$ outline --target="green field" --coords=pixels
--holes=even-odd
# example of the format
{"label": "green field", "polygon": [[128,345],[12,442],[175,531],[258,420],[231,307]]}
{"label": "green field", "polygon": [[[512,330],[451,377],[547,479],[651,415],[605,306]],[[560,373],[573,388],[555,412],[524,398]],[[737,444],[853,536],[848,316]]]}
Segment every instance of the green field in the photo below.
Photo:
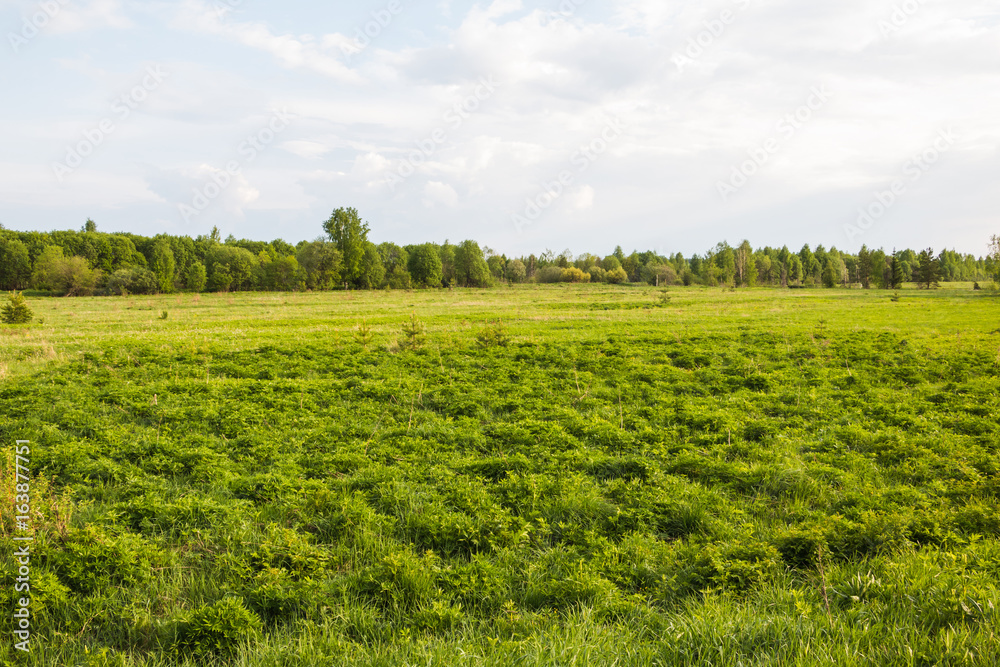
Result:
{"label": "green field", "polygon": [[[214,294],[111,298],[30,298],[35,324],[0,327],[0,436],[2,459],[3,665],[754,665],[1000,665],[1000,297],[958,284],[932,291],[805,290],[670,288],[564,284],[483,290]],[[14,594],[14,440],[32,440],[31,654],[19,653],[10,640]],[[412,317],[426,328],[412,347],[401,329]]]}

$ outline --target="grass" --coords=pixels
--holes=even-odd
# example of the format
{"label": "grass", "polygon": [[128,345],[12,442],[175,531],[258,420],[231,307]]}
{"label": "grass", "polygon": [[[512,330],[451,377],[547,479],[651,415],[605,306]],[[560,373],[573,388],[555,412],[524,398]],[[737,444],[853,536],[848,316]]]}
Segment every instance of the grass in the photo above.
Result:
{"label": "grass", "polygon": [[[1000,663],[997,604],[999,583],[1000,301],[988,291],[904,289],[897,303],[880,291],[669,289],[597,285],[555,285],[492,290],[182,295],[93,299],[29,299],[40,325],[0,328],[0,436],[5,443],[0,523],[5,571],[13,572],[11,459],[14,439],[32,439],[34,653],[25,657],[2,645],[2,665],[399,665],[403,664],[652,665],[991,665]],[[0,608],[14,608],[9,576],[0,589]],[[407,330],[424,332],[421,345],[409,345]]]}

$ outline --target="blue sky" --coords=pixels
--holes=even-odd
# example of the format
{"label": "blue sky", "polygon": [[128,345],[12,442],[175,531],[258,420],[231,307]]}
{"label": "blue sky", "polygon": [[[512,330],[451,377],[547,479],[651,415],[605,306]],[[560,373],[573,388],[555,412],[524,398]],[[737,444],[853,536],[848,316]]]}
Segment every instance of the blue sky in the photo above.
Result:
{"label": "blue sky", "polygon": [[201,235],[215,226],[238,237],[295,241],[317,237],[332,208],[354,205],[371,225],[373,240],[405,243],[473,238],[500,252],[562,251],[608,253],[616,246],[691,254],[723,240],[769,245],[949,247],[982,255],[989,236],[1000,231],[1000,4],[999,0],[844,0],[837,3],[773,0],[668,1],[526,0],[386,0],[347,2],[216,0],[129,2],[125,0],[0,1],[0,87],[0,223],[13,229],[78,229],[89,216],[105,231]]}

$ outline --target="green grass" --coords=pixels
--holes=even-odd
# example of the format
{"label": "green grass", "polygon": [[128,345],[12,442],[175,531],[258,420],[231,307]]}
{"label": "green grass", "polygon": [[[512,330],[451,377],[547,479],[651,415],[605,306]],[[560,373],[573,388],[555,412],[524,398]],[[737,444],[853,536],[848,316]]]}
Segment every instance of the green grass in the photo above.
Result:
{"label": "green grass", "polygon": [[[4,665],[504,665],[1000,665],[997,608],[1000,584],[1000,421],[1000,298],[962,286],[934,291],[903,289],[898,302],[878,291],[669,289],[597,285],[559,285],[490,290],[187,295],[90,299],[28,299],[40,324],[0,328],[0,438],[4,443],[1,528],[5,572],[13,572],[11,463],[14,439],[32,439],[34,527],[32,571],[34,653],[22,657],[4,642],[0,658]],[[402,329],[414,316],[426,329],[412,347]],[[13,583],[8,575],[0,589],[0,609],[13,609]]]}

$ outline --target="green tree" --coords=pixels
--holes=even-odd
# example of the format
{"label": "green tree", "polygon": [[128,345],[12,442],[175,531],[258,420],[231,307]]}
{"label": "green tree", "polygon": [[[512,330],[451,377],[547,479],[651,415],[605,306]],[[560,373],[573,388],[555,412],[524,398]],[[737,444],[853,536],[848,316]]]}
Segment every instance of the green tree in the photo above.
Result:
{"label": "green tree", "polygon": [[8,290],[25,289],[31,277],[31,265],[28,250],[24,243],[17,239],[0,239],[0,289]]}
{"label": "green tree", "polygon": [[330,218],[322,226],[330,239],[336,246],[341,255],[342,279],[352,285],[363,288],[371,277],[371,271],[366,271],[364,264],[366,260],[369,226],[362,221],[356,209],[352,208],[339,208],[334,210]]}
{"label": "green tree", "polygon": [[22,294],[15,291],[11,293],[7,303],[0,312],[0,321],[6,324],[25,324],[30,323],[33,318],[33,313]]}
{"label": "green tree", "polygon": [[921,251],[918,257],[918,267],[914,276],[917,282],[925,288],[939,287],[940,273],[940,265],[939,261],[935,256],[932,247]]}
{"label": "green tree", "polygon": [[227,264],[218,263],[213,265],[208,284],[211,290],[217,292],[228,292],[232,286],[234,281],[233,277]]}
{"label": "green tree", "polygon": [[208,257],[209,288],[215,291],[245,290],[252,288],[256,274],[256,270],[260,263],[260,259],[247,249],[228,245],[216,245],[211,251]]}
{"label": "green tree", "polygon": [[506,269],[506,274],[509,281],[513,283],[522,283],[526,279],[527,273],[525,263],[517,259],[513,259],[508,261]]}
{"label": "green tree", "polygon": [[385,268],[382,261],[381,256],[376,245],[370,242],[366,242],[363,256],[362,267],[362,272],[358,282],[358,286],[365,289],[378,289],[382,287],[385,279]]}
{"label": "green tree", "polygon": [[88,218],[83,226],[82,231],[92,233],[97,233],[97,225],[92,219]]}
{"label": "green tree", "polygon": [[199,261],[193,261],[189,266],[185,276],[185,284],[188,289],[197,292],[203,291],[207,283],[207,275],[205,265]]}
{"label": "green tree", "polygon": [[873,275],[873,266],[872,255],[866,245],[862,245],[858,255],[858,278],[864,289],[870,289]]}
{"label": "green tree", "polygon": [[827,257],[825,265],[822,274],[822,282],[824,287],[829,288],[834,288],[838,281],[838,273],[836,269],[836,263],[833,257]]}
{"label": "green tree", "polygon": [[173,291],[175,271],[175,259],[169,241],[162,238],[155,243],[149,265],[150,270],[156,275],[159,291],[163,293],[168,293]]}
{"label": "green tree", "polygon": [[478,243],[471,240],[465,240],[455,249],[455,273],[456,279],[460,285],[470,287],[487,287],[490,282],[490,272]]}
{"label": "green tree", "polygon": [[342,264],[340,252],[333,243],[319,239],[311,242],[304,241],[298,245],[295,255],[296,259],[304,274],[305,285],[308,290],[330,290],[341,283],[341,270]]}
{"label": "green tree", "polygon": [[100,278],[100,272],[91,268],[85,258],[76,256],[64,257],[62,248],[58,246],[49,246],[43,252],[36,262],[36,266],[32,281],[39,288],[52,290],[70,296],[84,296],[92,294]]}
{"label": "green tree", "polygon": [[446,239],[443,245],[437,248],[440,258],[442,266],[442,277],[441,281],[443,285],[448,286],[452,285],[456,280],[455,256],[456,250],[456,246],[452,244]]}
{"label": "green tree", "polygon": [[893,289],[900,289],[904,281],[904,275],[902,263],[895,252],[892,256],[890,266],[890,277],[889,286]]}
{"label": "green tree", "polygon": [[443,278],[443,271],[441,255],[436,245],[432,243],[427,243],[408,247],[408,269],[413,281],[419,286],[432,287],[441,287]]}
{"label": "green tree", "polygon": [[606,272],[605,281],[610,284],[621,284],[627,282],[629,278],[624,268],[620,267]]}
{"label": "green tree", "polygon": [[753,250],[751,245],[748,240],[744,240],[734,252],[735,282],[736,286],[752,286],[756,284],[757,272]]}
{"label": "green tree", "polygon": [[802,278],[802,262],[799,256],[793,254],[789,256],[789,260],[787,274],[787,279],[789,283],[794,283],[800,281]]}
{"label": "green tree", "polygon": [[504,257],[493,254],[486,259],[488,269],[493,279],[497,281],[504,281],[506,277],[505,274],[507,263]]}
{"label": "green tree", "polygon": [[993,235],[991,238],[989,248],[990,250],[988,258],[992,261],[994,273],[994,279],[1000,282],[1000,235]]}
{"label": "green tree", "polygon": [[409,289],[412,285],[412,279],[408,268],[409,254],[407,250],[393,243],[387,243],[378,244],[378,250],[385,269],[385,278],[386,286],[391,289]]}
{"label": "green tree", "polygon": [[[642,268],[641,275],[642,279],[647,283],[651,285],[662,286],[672,285],[676,283],[677,277],[676,271],[672,265],[667,263],[661,263],[655,260],[651,260],[646,266]],[[606,280],[606,271],[604,277]]]}

